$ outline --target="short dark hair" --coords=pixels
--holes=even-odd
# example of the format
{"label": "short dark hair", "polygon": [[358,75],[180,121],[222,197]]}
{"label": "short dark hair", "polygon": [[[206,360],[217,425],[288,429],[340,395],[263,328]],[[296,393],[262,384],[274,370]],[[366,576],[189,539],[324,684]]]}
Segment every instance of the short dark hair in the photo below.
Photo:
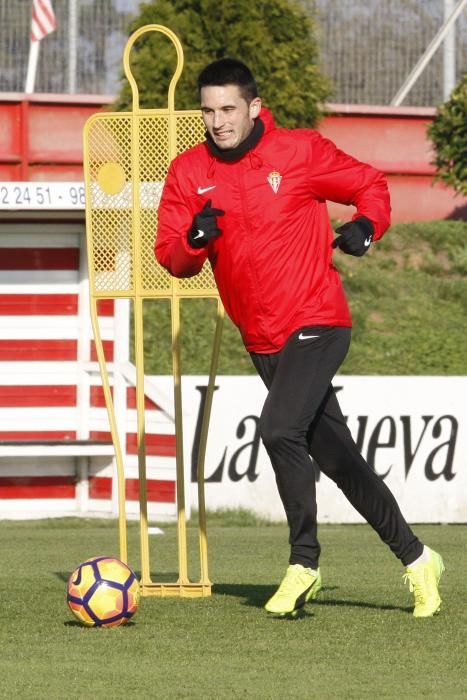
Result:
{"label": "short dark hair", "polygon": [[241,95],[249,104],[258,95],[256,82],[250,69],[242,62],[236,59],[230,58],[222,58],[211,63],[204,68],[199,75],[198,80],[198,88],[199,93],[203,87],[214,86],[237,85]]}

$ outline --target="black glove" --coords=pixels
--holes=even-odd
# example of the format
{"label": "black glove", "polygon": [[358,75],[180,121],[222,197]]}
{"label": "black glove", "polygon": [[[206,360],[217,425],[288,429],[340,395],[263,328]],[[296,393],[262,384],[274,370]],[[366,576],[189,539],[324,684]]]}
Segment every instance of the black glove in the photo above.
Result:
{"label": "black glove", "polygon": [[336,229],[336,233],[340,234],[332,243],[333,248],[339,247],[345,253],[355,256],[362,256],[367,252],[372,242],[374,230],[372,222],[365,217],[358,217],[358,218],[341,226]]}
{"label": "black glove", "polygon": [[207,245],[209,241],[219,236],[222,232],[217,225],[216,216],[222,216],[226,213],[222,210],[211,207],[211,200],[208,200],[201,211],[194,217],[193,223],[188,233],[188,241],[191,246],[198,249]]}

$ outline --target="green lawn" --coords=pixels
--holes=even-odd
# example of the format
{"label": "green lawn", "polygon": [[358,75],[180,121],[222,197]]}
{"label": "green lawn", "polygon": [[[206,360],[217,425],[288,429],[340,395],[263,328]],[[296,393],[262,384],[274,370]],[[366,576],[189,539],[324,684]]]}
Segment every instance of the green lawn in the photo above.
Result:
{"label": "green lawn", "polygon": [[[368,526],[322,526],[320,530],[324,591],[297,621],[269,619],[262,607],[285,571],[288,547],[286,527],[249,522],[245,527],[213,516],[208,519],[210,570],[215,590],[210,598],[193,600],[144,598],[134,619],[124,627],[109,629],[82,628],[74,619],[65,604],[66,578],[81,560],[96,554],[117,555],[117,524],[107,521],[69,520],[26,522],[0,521],[2,564],[0,569],[1,641],[0,697],[27,700],[78,698],[217,699],[243,698],[261,700],[295,698],[339,699],[386,698],[436,698],[463,699],[467,697],[465,573],[467,569],[467,526],[416,526],[416,531],[428,544],[442,553],[448,568],[442,583],[443,610],[434,619],[416,620],[411,616],[411,596],[402,583],[401,567]],[[172,571],[175,548],[175,527],[168,526],[164,535],[151,537],[152,563],[162,575]],[[128,531],[132,564],[137,569],[138,528],[132,523]],[[196,552],[196,529],[190,528],[190,539]]]}

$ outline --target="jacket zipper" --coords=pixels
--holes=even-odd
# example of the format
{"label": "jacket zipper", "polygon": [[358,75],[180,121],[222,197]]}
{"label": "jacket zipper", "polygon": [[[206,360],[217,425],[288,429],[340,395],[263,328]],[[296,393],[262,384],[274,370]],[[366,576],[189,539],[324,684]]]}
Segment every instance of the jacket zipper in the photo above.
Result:
{"label": "jacket zipper", "polygon": [[254,244],[252,238],[248,225],[249,221],[249,217],[246,205],[246,189],[244,183],[244,172],[241,165],[239,166],[237,176],[242,206],[244,228],[246,233],[245,240],[247,251],[247,262],[249,269],[252,282],[254,287],[253,289],[256,302],[260,312],[260,316],[261,330],[269,340],[269,329],[265,327],[265,310],[262,301],[262,296],[260,292],[260,286],[257,279],[255,266],[252,261],[254,260],[253,249]]}

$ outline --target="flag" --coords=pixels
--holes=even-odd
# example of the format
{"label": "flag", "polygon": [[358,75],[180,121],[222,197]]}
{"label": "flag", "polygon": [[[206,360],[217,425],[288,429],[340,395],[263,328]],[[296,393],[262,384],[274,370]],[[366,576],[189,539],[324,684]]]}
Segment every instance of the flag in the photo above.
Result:
{"label": "flag", "polygon": [[33,0],[33,6],[31,30],[31,42],[37,42],[41,40],[56,29],[57,24],[54,12],[52,7],[51,0]]}

